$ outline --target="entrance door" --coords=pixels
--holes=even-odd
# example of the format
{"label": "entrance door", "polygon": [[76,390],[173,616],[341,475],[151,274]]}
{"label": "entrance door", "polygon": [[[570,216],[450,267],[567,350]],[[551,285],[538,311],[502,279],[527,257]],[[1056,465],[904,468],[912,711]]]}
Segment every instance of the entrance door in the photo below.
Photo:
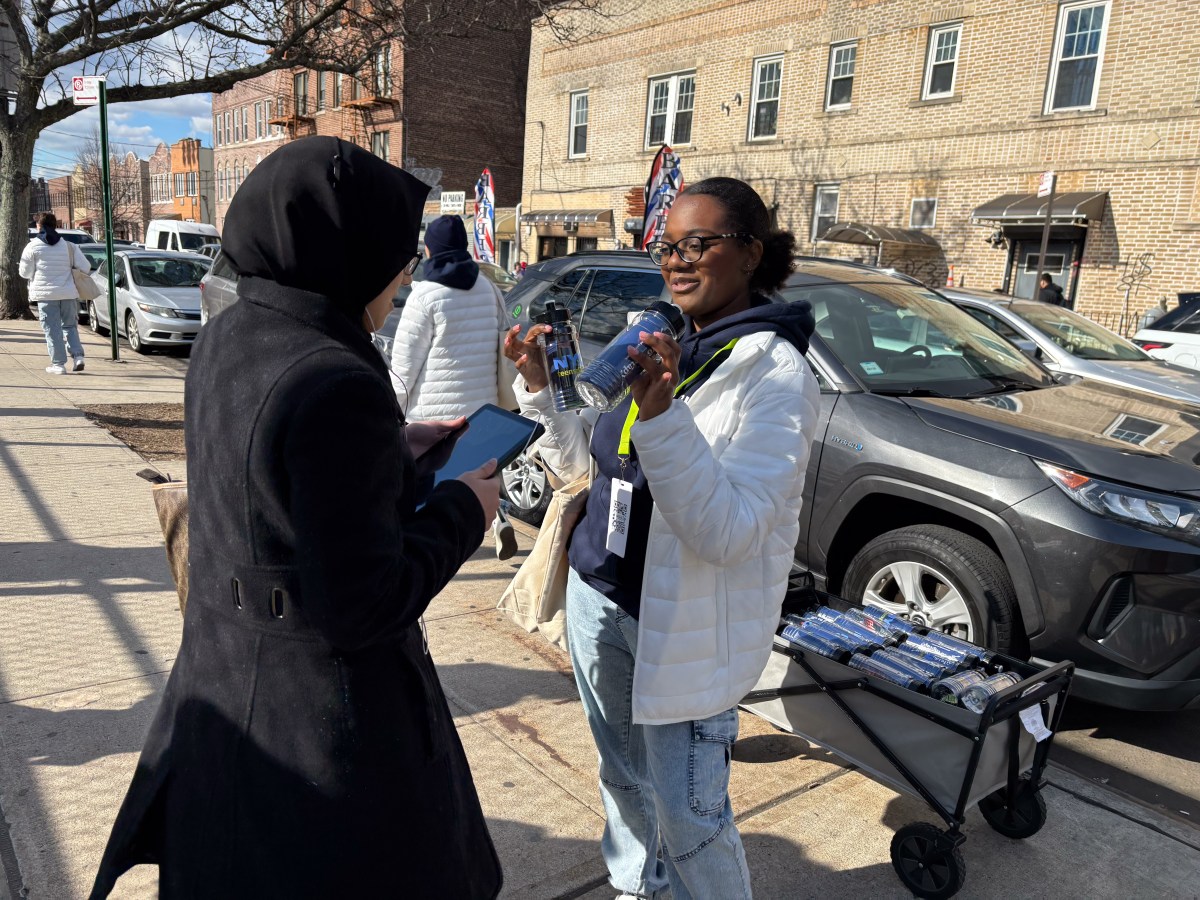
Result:
{"label": "entrance door", "polygon": [[[1015,296],[1026,299],[1035,299],[1037,294],[1038,260],[1040,245],[1040,239],[1036,241],[1021,241],[1019,245],[1018,268],[1014,291]],[[1052,241],[1047,246],[1045,271],[1049,273],[1057,285],[1069,296],[1069,287],[1067,279],[1076,248],[1075,243],[1070,241]]]}

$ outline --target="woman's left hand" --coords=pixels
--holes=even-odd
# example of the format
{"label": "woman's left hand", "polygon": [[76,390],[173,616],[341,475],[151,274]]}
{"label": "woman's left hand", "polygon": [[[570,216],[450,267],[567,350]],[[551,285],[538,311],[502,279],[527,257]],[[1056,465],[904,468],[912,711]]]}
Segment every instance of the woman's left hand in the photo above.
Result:
{"label": "woman's left hand", "polygon": [[[644,421],[654,418],[667,410],[674,399],[674,392],[679,381],[679,364],[681,349],[677,342],[665,333],[657,332],[651,334],[643,332],[638,338],[653,351],[640,356],[632,346],[627,353],[644,370],[644,374],[634,382],[631,389],[639,410],[638,419]],[[655,359],[654,353],[661,358]]]}
{"label": "woman's left hand", "polygon": [[414,457],[418,459],[424,455],[433,447],[453,432],[461,429],[466,422],[465,416],[451,420],[410,423],[405,426],[405,438]]}

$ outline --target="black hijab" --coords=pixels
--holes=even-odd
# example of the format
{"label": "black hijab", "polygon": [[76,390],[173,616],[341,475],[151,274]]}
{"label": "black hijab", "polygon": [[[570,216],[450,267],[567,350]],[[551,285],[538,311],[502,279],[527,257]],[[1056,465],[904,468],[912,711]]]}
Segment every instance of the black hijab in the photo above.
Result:
{"label": "black hijab", "polygon": [[234,196],[225,221],[222,249],[239,276],[262,279],[325,297],[356,320],[417,253],[419,228],[428,186],[408,173],[335,136],[313,136],[294,141],[273,152],[255,167]]}

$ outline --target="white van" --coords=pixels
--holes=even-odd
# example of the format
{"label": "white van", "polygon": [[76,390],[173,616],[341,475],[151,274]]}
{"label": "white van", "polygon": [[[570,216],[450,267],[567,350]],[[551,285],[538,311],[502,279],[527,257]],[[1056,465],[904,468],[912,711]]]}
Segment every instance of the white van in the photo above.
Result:
{"label": "white van", "polygon": [[220,244],[219,232],[215,226],[206,224],[176,220],[151,220],[147,227],[145,246],[147,250],[198,251],[207,244]]}

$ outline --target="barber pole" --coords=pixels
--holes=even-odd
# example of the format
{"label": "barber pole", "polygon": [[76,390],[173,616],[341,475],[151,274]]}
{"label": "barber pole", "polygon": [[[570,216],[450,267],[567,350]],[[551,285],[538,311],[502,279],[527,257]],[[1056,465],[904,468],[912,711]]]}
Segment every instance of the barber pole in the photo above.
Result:
{"label": "barber pole", "polygon": [[495,263],[495,227],[494,186],[492,176],[489,169],[485,168],[475,186],[474,225],[474,242],[476,259],[483,262]]}
{"label": "barber pole", "polygon": [[641,249],[645,249],[651,242],[661,239],[666,227],[668,214],[678,193],[684,187],[679,158],[668,145],[663,145],[656,155],[645,189],[645,209]]}

